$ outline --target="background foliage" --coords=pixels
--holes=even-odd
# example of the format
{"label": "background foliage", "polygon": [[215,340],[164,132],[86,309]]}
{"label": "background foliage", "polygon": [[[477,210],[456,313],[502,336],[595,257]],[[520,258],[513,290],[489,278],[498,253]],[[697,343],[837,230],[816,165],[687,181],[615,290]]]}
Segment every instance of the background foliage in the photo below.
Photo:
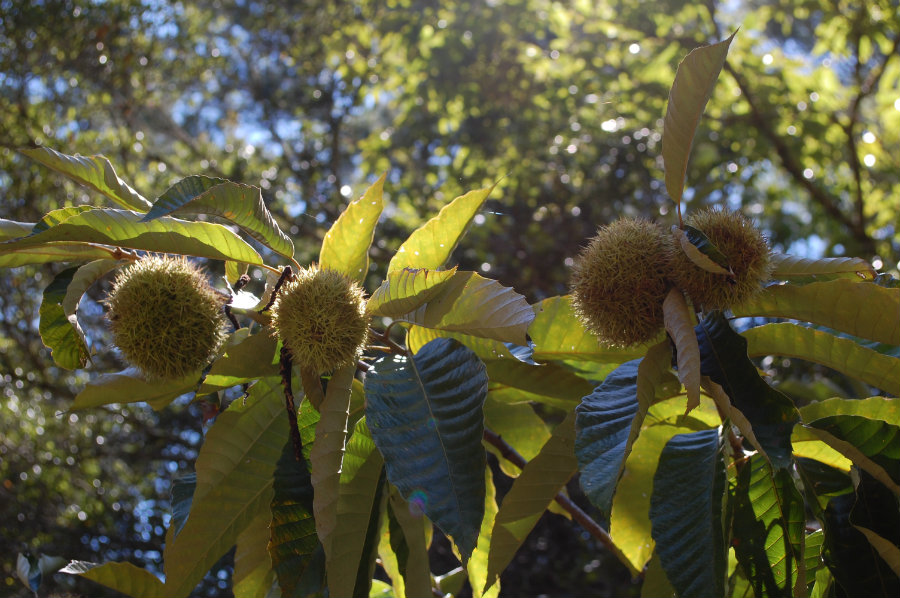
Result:
{"label": "background foliage", "polygon": [[[71,206],[97,199],[12,150],[37,143],[89,155],[101,150],[132,185],[154,197],[183,175],[202,173],[258,186],[280,225],[295,240],[302,263],[315,258],[323,233],[374,173],[387,172],[389,203],[371,264],[382,267],[409,231],[459,192],[500,181],[455,258],[461,266],[490,275],[534,301],[566,291],[567,265],[596,226],[626,213],[672,219],[659,161],[661,120],[675,67],[687,51],[742,26],[703,120],[689,167],[687,205],[739,205],[758,220],[776,248],[815,255],[859,255],[888,270],[900,259],[898,155],[900,151],[899,19],[895,2],[764,2],[726,3],[660,2],[507,2],[220,3],[50,2],[0,4],[0,183],[5,218],[33,222],[63,198]],[[73,374],[56,368],[36,333],[40,291],[56,273],[51,265],[0,271],[6,292],[0,295],[0,372],[3,376],[2,471],[3,520],[21,523],[2,530],[3,553],[81,554],[84,560],[135,560],[158,565],[171,481],[192,464],[203,433],[204,408],[194,405],[154,412],[138,407],[60,416],[92,372],[114,368],[115,356],[98,350],[92,368]],[[603,557],[571,567],[579,574],[552,583],[628,587],[628,572],[612,567],[615,582],[595,580]],[[534,539],[535,558],[558,564],[559,545],[588,541],[547,526]],[[812,378],[824,392],[856,383],[799,367],[783,379]],[[86,325],[99,324],[102,307],[89,299],[80,306]],[[3,591],[20,591],[11,562],[3,562]],[[207,581],[210,593],[228,574]],[[91,336],[103,340],[101,325]]]}

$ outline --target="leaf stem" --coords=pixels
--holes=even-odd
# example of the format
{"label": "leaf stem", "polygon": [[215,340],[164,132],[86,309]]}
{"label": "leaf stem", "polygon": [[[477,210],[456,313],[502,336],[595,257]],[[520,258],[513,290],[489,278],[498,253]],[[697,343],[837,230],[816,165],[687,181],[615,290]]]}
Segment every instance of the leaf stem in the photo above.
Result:
{"label": "leaf stem", "polygon": [[[562,508],[569,512],[573,519],[577,522],[597,540],[624,563],[628,562],[606,531],[583,510],[579,507],[568,497],[558,492],[554,499]],[[483,435],[484,440],[499,450],[504,458],[521,469],[525,468],[527,461],[510,445],[498,435],[490,430],[485,429]]]}

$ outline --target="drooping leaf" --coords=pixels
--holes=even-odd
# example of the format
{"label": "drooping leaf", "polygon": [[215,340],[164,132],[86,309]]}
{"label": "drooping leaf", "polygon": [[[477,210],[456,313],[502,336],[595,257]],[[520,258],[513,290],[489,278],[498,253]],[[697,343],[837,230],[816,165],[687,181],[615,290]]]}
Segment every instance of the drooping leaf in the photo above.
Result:
{"label": "drooping leaf", "polygon": [[826,280],[831,278],[844,277],[858,281],[874,279],[876,272],[865,259],[854,257],[828,258],[811,259],[778,253],[774,253],[769,257],[772,267],[771,278],[777,280],[805,281]]}
{"label": "drooping leaf", "polygon": [[4,241],[21,237],[23,237],[31,233],[32,228],[34,227],[34,223],[26,223],[10,220],[0,218],[0,241]]}
{"label": "drooping leaf", "polygon": [[88,204],[83,205],[69,206],[52,210],[43,216],[39,222],[32,229],[31,234],[37,234],[45,231],[63,222],[76,215],[89,211],[97,209],[96,207]]}
{"label": "drooping leaf", "polygon": [[383,190],[386,174],[383,174],[362,196],[348,205],[324,237],[321,249],[319,262],[321,267],[339,271],[362,285],[368,272],[368,252],[374,237],[374,230],[383,208]]}
{"label": "drooping leaf", "polygon": [[442,208],[439,214],[414,231],[400,247],[390,262],[388,268],[388,273],[407,268],[439,269],[446,263],[474,217],[494,188],[492,187],[472,191],[456,198],[450,203]]}
{"label": "drooping leaf", "polygon": [[660,562],[658,554],[654,552],[653,556],[648,565],[644,574],[644,580],[641,589],[641,598],[675,598],[675,591],[671,584],[667,578]]}
{"label": "drooping leaf", "polygon": [[269,540],[269,527],[271,520],[271,513],[269,509],[265,509],[237,536],[232,581],[234,595],[249,598],[265,598],[272,586],[275,577],[273,572],[271,559],[267,551],[267,547]]}
{"label": "drooping leaf", "polygon": [[149,381],[135,368],[128,368],[119,372],[101,375],[87,383],[75,398],[70,410],[82,409],[111,404],[146,402],[156,409],[162,409],[183,394],[195,391],[200,381],[200,371],[177,380],[157,381]]}
{"label": "drooping leaf", "polygon": [[66,316],[71,321],[76,312],[80,301],[86,291],[98,280],[123,262],[112,258],[93,261],[78,268],[67,288],[65,297],[61,304]]}
{"label": "drooping leaf", "polygon": [[467,271],[459,272],[442,284],[437,294],[426,304],[415,311],[395,318],[428,328],[460,333],[523,345],[527,343],[525,333],[534,318],[534,312],[523,296],[508,287],[504,287],[495,281]]}
{"label": "drooping leaf", "polygon": [[375,316],[400,317],[413,311],[433,298],[441,290],[441,285],[455,275],[456,267],[449,270],[427,270],[423,269],[415,270],[407,268],[390,272],[384,281],[368,300],[367,305],[367,312]]}
{"label": "drooping leaf", "polygon": [[837,279],[825,282],[817,282],[800,286],[788,284],[771,286],[741,305],[733,308],[735,316],[756,316],[790,318],[814,323],[857,336],[893,345],[900,345],[900,289],[887,288],[871,282],[858,283],[845,279]]}
{"label": "drooping leaf", "polygon": [[[295,458],[292,443],[286,442],[276,466],[273,485],[274,493],[271,504],[272,518],[268,551],[283,596],[300,598],[319,595],[325,586],[325,565],[324,552],[317,537],[313,515],[313,490],[308,469],[305,464],[298,463]],[[305,400],[302,405],[309,405]]]}
{"label": "drooping leaf", "polygon": [[890,424],[900,426],[900,403],[895,399],[884,397],[870,397],[863,399],[846,399],[834,398],[805,405],[799,409],[803,421],[808,423],[825,417],[841,415],[855,415],[871,419],[880,420]]}
{"label": "drooping leaf", "polygon": [[575,414],[573,410],[553,431],[551,436],[535,457],[528,462],[501,503],[492,530],[487,572],[487,588],[496,581],[523,543],[541,516],[579,467],[574,453],[575,435]]}
{"label": "drooping leaf", "polygon": [[484,366],[474,353],[453,339],[436,339],[413,355],[385,357],[376,361],[366,377],[365,386],[367,400],[366,415],[375,442],[384,457],[388,478],[408,501],[418,504],[429,518],[454,540],[465,561],[474,550],[484,511],[484,470],[486,463],[485,451],[481,443],[483,428],[482,408],[487,390],[487,379]]}
{"label": "drooping leaf", "polygon": [[92,209],[77,214],[43,232],[20,239],[0,243],[0,256],[12,251],[39,247],[51,243],[63,242],[68,243],[78,242],[111,245],[133,249],[167,253],[180,253],[193,256],[258,264],[263,261],[255,250],[231,230],[221,225],[205,222],[190,222],[167,217],[149,222],[142,222],[140,213],[125,210],[109,209]]}
{"label": "drooping leaf", "polygon": [[51,351],[51,356],[56,364],[67,369],[76,369],[84,367],[89,357],[89,352],[83,333],[74,315],[68,318],[62,305],[66,298],[66,293],[79,268],[73,267],[60,272],[45,289],[39,312],[40,316],[39,331],[42,341]]}
{"label": "drooping leaf", "polygon": [[882,354],[848,339],[840,337],[818,330],[789,323],[772,323],[746,330],[741,334],[748,340],[748,354],[752,357],[771,355],[799,358],[826,366],[881,389],[895,396],[900,395],[900,359]]}
{"label": "drooping leaf", "polygon": [[724,465],[719,449],[719,430],[705,430],[675,436],[664,446],[654,478],[650,511],[652,534],[662,566],[678,596],[723,596],[726,571],[726,551],[721,520],[725,478]]}
{"label": "drooping leaf", "polygon": [[50,262],[77,262],[116,257],[116,249],[97,245],[91,245],[67,243],[52,243],[50,244],[11,250],[0,249],[0,267],[17,267],[32,264],[40,264]]}
{"label": "drooping leaf", "polygon": [[802,497],[796,488],[789,472],[783,469],[775,470],[762,455],[755,455],[739,470],[734,501],[733,543],[737,557],[753,587],[755,596],[793,596],[796,590],[805,594],[805,558],[803,552],[803,540],[805,524],[805,513]]}
{"label": "drooping leaf", "polygon": [[327,577],[329,592],[336,596],[353,595],[358,573],[361,569],[368,571],[368,566],[364,562],[364,552],[370,520],[380,507],[380,501],[376,502],[379,492],[383,460],[374,443],[363,418],[358,421],[346,447],[340,474],[340,484],[332,554],[326,554]]}
{"label": "drooping leaf", "polygon": [[575,452],[581,474],[580,481],[582,488],[592,503],[608,516],[611,509],[613,495],[626,455],[626,447],[634,420],[639,413],[637,397],[639,359],[621,364],[589,395],[585,396],[576,410],[576,431]]}
{"label": "drooping leaf", "polygon": [[127,562],[111,562],[100,564],[81,561],[71,561],[66,567],[60,570],[61,573],[78,575],[112,589],[122,594],[136,598],[165,598],[169,596],[162,582],[151,572]]}
{"label": "drooping leaf", "polygon": [[890,492],[884,485],[880,484],[870,476],[863,472],[855,489],[856,501],[849,515],[849,523],[864,535],[874,550],[889,567],[894,574],[900,578],[900,510],[897,497]]}
{"label": "drooping leaf", "polygon": [[666,189],[676,205],[681,201],[689,157],[697,126],[715,85],[726,58],[729,46],[734,37],[733,33],[729,38],[713,45],[697,48],[690,52],[679,65],[670,92],[664,122],[662,140],[662,153],[664,165]]}
{"label": "drooping leaf", "polygon": [[404,500],[395,487],[390,484],[390,494],[387,508],[388,516],[379,550],[383,565],[392,579],[395,595],[399,598],[431,595],[432,590],[431,576],[425,530],[425,525],[432,526],[417,508],[413,508]]}
{"label": "drooping leaf", "polygon": [[496,493],[491,469],[487,467],[483,472],[486,491],[484,497],[484,514],[476,547],[466,565],[466,570],[472,591],[473,598],[497,598],[500,591],[500,583],[487,586],[490,547],[492,543],[491,531],[494,526],[498,508],[496,501]]}
{"label": "drooping leaf", "polygon": [[647,345],[626,349],[619,349],[600,345],[596,337],[589,333],[576,317],[572,309],[570,296],[548,298],[535,306],[536,316],[528,330],[529,335],[534,343],[534,360],[539,362],[559,360],[584,360],[608,363],[621,363],[638,358],[647,352]]}
{"label": "drooping leaf", "polygon": [[838,470],[849,473],[852,462],[820,439],[801,423],[796,425],[791,437],[794,457],[800,459],[812,459]]}
{"label": "drooping leaf", "polygon": [[693,227],[685,225],[684,230],[673,224],[671,231],[681,249],[693,264],[706,271],[725,276],[734,276],[730,269],[727,259],[709,239],[704,233]]}
{"label": "drooping leaf", "polygon": [[108,159],[101,155],[87,156],[63,154],[47,147],[39,147],[19,150],[23,154],[76,182],[99,192],[124,208],[144,212],[151,208],[150,202],[142,196],[119,177]]}
{"label": "drooping leaf", "polygon": [[791,434],[793,426],[799,419],[799,415],[790,399],[767,384],[760,376],[756,368],[747,356],[747,341],[733,330],[721,312],[712,312],[697,325],[696,330],[702,359],[701,366],[702,374],[709,377],[722,387],[734,406],[748,420],[759,443],[777,468],[789,467],[791,451]]}
{"label": "drooping leaf", "polygon": [[661,423],[644,428],[634,444],[624,466],[624,473],[612,499],[609,529],[611,538],[626,557],[633,574],[640,573],[653,555],[655,543],[650,537],[651,525],[649,514],[650,500],[648,489],[652,487],[660,456],[665,445],[673,436],[693,432],[692,428],[666,423]]}
{"label": "drooping leaf", "polygon": [[891,489],[894,493],[900,495],[900,426],[879,420],[853,415],[837,415],[817,419],[807,424],[817,436]]}
{"label": "drooping leaf", "polygon": [[278,375],[280,358],[278,340],[264,330],[251,335],[249,328],[241,328],[228,337],[220,352],[220,356],[216,359],[203,381],[198,393],[205,394],[260,378]]}
{"label": "drooping leaf", "polygon": [[689,399],[687,407],[688,413],[700,404],[700,380],[701,376],[699,348],[692,318],[684,294],[676,288],[672,288],[667,295],[663,303],[663,309],[665,326],[676,347],[678,377],[685,388]]}
{"label": "drooping leaf", "polygon": [[315,431],[315,442],[310,453],[310,459],[312,467],[311,480],[314,490],[313,505],[317,534],[325,552],[326,563],[332,559],[335,553],[334,534],[337,524],[340,479],[347,435],[352,381],[355,371],[355,365],[348,365],[336,370],[329,383],[325,397],[319,409],[320,418]]}
{"label": "drooping leaf", "polygon": [[592,389],[591,383],[562,366],[551,362],[540,365],[531,365],[521,361],[510,359],[496,359],[486,361],[487,369],[492,386],[501,385],[528,391],[534,393],[556,398],[574,405],[585,395],[590,393]]}
{"label": "drooping leaf", "polygon": [[219,558],[235,544],[239,536],[256,517],[269,511],[273,495],[272,483],[274,471],[288,434],[287,419],[284,415],[280,379],[268,377],[254,385],[245,404],[236,402],[219,415],[206,437],[196,462],[197,481],[188,518],[181,532],[176,536],[172,527],[167,535],[164,553],[164,566],[166,577],[166,592],[173,596],[187,596]]}
{"label": "drooping leaf", "polygon": [[259,188],[228,181],[224,179],[193,175],[179,181],[158,198],[141,222],[148,222],[166,216],[180,214],[206,214],[221,217],[237,225],[253,238],[272,249],[277,253],[289,258],[293,257],[293,243],[280,228],[266,206]]}

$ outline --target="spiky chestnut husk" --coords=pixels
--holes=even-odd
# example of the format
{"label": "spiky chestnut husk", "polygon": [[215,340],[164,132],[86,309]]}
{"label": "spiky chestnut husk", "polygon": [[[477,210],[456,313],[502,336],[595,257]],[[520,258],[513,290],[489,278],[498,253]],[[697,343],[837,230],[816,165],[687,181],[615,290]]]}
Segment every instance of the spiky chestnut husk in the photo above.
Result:
{"label": "spiky chestnut husk", "polygon": [[649,341],[659,334],[664,325],[662,305],[669,287],[665,274],[670,245],[665,230],[648,220],[625,218],[601,228],[575,261],[570,285],[575,313],[585,326],[607,344],[626,347]]}
{"label": "spiky chestnut husk", "polygon": [[290,353],[295,364],[313,369],[318,373],[325,373],[345,365],[355,363],[362,353],[367,339],[369,322],[362,288],[343,274],[329,269],[320,269],[314,265],[297,273],[294,278],[282,286],[271,309],[273,329]]}
{"label": "spiky chestnut husk", "polygon": [[184,258],[148,256],[121,270],[117,276],[105,302],[108,308],[107,317],[114,341],[127,361],[138,368],[150,379],[176,379],[203,368],[213,356],[223,340],[224,306],[225,299],[210,286],[205,275],[195,266]]}
{"label": "spiky chestnut husk", "polygon": [[686,220],[687,224],[703,232],[725,257],[734,274],[733,278],[704,270],[694,264],[675,242],[673,246],[670,275],[674,283],[688,295],[696,307],[706,310],[722,310],[737,306],[751,298],[762,289],[762,285],[769,277],[771,269],[770,260],[770,250],[765,238],[749,219],[734,211],[706,209],[694,213]]}

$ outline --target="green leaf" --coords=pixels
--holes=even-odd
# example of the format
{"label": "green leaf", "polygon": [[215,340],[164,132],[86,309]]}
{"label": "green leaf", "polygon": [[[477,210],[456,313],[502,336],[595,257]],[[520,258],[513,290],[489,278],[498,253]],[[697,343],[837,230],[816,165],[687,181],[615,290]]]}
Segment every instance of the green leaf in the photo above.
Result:
{"label": "green leaf", "polygon": [[34,224],[14,221],[0,218],[0,241],[4,241],[21,237],[23,237],[31,233]]}
{"label": "green leaf", "polygon": [[249,598],[266,598],[274,580],[271,559],[267,551],[267,547],[269,540],[269,527],[271,520],[271,512],[267,507],[255,518],[237,538],[234,559],[234,569],[232,579],[234,595]]}
{"label": "green leaf", "polygon": [[689,398],[686,412],[690,412],[700,404],[701,362],[699,348],[692,317],[683,292],[676,288],[672,288],[664,299],[663,308],[665,327],[676,348],[678,378],[684,387]]}
{"label": "green leaf", "polygon": [[[484,406],[485,427],[499,436],[519,453],[526,461],[532,459],[539,451],[550,436],[547,426],[534,409],[530,403],[505,403],[497,400],[489,387],[489,391]],[[497,448],[490,444],[486,444],[487,449],[497,456],[502,471],[511,478],[519,477],[519,468],[505,459]]]}
{"label": "green leaf", "polygon": [[625,462],[622,476],[612,500],[609,531],[614,543],[621,549],[633,574],[641,572],[653,555],[655,544],[650,536],[651,522],[649,517],[650,499],[647,490],[652,487],[660,456],[666,443],[675,435],[689,433],[695,430],[688,427],[664,423],[644,427],[634,443],[632,450]]}
{"label": "green leaf", "polygon": [[347,434],[352,382],[356,368],[354,364],[337,369],[329,382],[325,398],[320,407],[320,418],[315,430],[315,441],[309,455],[312,467],[311,480],[314,490],[313,507],[317,534],[324,549],[328,569],[332,570],[332,561],[338,548],[334,545],[337,522],[341,472]]}
{"label": "green leaf", "polygon": [[[869,475],[862,473],[855,489],[856,501],[849,514],[849,522],[853,527],[864,535],[874,550],[895,575],[900,577],[900,511],[897,499],[886,487],[878,483]],[[895,584],[899,585],[900,579],[896,579]]]}
{"label": "green leaf", "polygon": [[856,415],[886,422],[893,425],[900,425],[900,402],[896,399],[881,397],[871,397],[863,399],[848,399],[834,398],[805,405],[799,409],[803,421],[808,423],[826,417],[840,415]]}
{"label": "green leaf", "polygon": [[650,517],[652,525],[652,537],[655,542],[662,566],[678,596],[723,596],[726,571],[726,553],[722,525],[722,503],[725,481],[724,466],[719,449],[719,434],[717,430],[705,430],[675,436],[667,442],[662,452],[654,479],[651,498]]}
{"label": "green leaf", "polygon": [[440,338],[453,338],[472,350],[483,360],[513,359],[513,356],[506,344],[496,340],[459,333],[427,328],[410,324],[407,334],[406,345],[413,354],[433,340]]}
{"label": "green leaf", "polygon": [[761,446],[777,468],[789,467],[792,452],[791,435],[793,426],[799,419],[799,415],[790,399],[767,384],[760,376],[755,366],[747,357],[747,341],[733,330],[721,312],[712,312],[696,326],[702,361],[701,366],[702,374],[709,377],[722,387],[734,406],[745,416]]}
{"label": "green leaf", "polygon": [[717,274],[733,277],[727,258],[706,236],[703,232],[693,227],[685,225],[683,230],[673,224],[671,230],[681,249],[693,264],[706,271]]}
{"label": "green leaf", "polygon": [[0,247],[0,267],[17,267],[32,264],[40,264],[50,262],[78,262],[115,257],[115,249],[94,245],[63,243],[51,243],[44,245],[8,250]]}
{"label": "green leaf", "polygon": [[535,457],[528,462],[503,499],[490,532],[491,540],[488,561],[486,588],[495,582],[524,542],[537,522],[569,480],[577,472],[578,464],[574,453],[575,433],[575,414],[573,410],[553,431],[551,436]]}
{"label": "green leaf", "polygon": [[775,323],[752,328],[741,333],[748,340],[748,354],[752,357],[771,355],[799,358],[826,366],[881,389],[895,396],[900,395],[900,359],[879,353],[846,338],[842,338],[822,331],[789,323]]}
{"label": "green leaf", "polygon": [[367,303],[367,309],[370,314],[376,316],[385,316],[393,318],[401,317],[415,310],[429,301],[441,290],[441,285],[454,276],[456,272],[455,268],[448,270],[415,270],[406,268],[388,273],[387,277],[369,299]]}
{"label": "green leaf", "polygon": [[280,352],[277,339],[265,330],[250,335],[250,328],[241,328],[229,336],[199,389],[197,394],[205,394],[260,378],[279,375]]}
{"label": "green leaf", "polygon": [[[324,553],[316,533],[313,515],[313,489],[307,467],[295,460],[292,442],[286,442],[276,466],[273,485],[274,493],[271,504],[272,519],[268,549],[282,595],[289,597],[302,597],[320,595],[325,586],[325,564]],[[302,405],[309,405],[306,400]]]}
{"label": "green leaf", "polygon": [[218,417],[206,437],[196,462],[197,482],[188,519],[177,537],[171,527],[167,536],[164,554],[167,593],[172,596],[188,596],[215,562],[235,544],[239,536],[255,518],[268,512],[273,496],[272,480],[278,460],[288,435],[287,420],[284,416],[281,385],[279,378],[267,378],[254,385],[245,404],[234,403]]}
{"label": "green leaf", "polygon": [[808,583],[812,582],[818,570],[824,567],[824,563],[822,559],[822,552],[824,541],[824,531],[820,529],[817,531],[807,534],[804,541],[804,564],[806,575],[806,579]]}
{"label": "green leaf", "polygon": [[734,510],[733,535],[736,555],[752,586],[756,596],[793,596],[795,592],[805,593],[805,556],[803,550],[805,515],[803,500],[787,470],[774,470],[769,462],[761,455],[754,455],[738,472]]}
{"label": "green leaf", "polygon": [[539,362],[558,360],[583,360],[610,363],[620,363],[641,357],[646,352],[647,346],[642,346],[626,349],[611,348],[600,345],[596,337],[589,333],[576,317],[572,309],[570,296],[546,298],[535,307],[536,317],[528,329],[528,333],[534,343],[534,360]]}
{"label": "green leaf", "polygon": [[137,368],[129,368],[122,371],[110,374],[104,374],[90,381],[75,398],[70,410],[82,409],[112,404],[120,404],[146,402],[158,411],[183,394],[194,391],[199,384],[201,375],[199,371],[177,380],[153,381],[146,380]]}
{"label": "green leaf", "polygon": [[662,155],[664,164],[666,189],[676,205],[680,204],[691,147],[699,122],[725,61],[729,46],[735,34],[719,43],[692,50],[679,65],[670,92],[664,122],[662,140]]}
{"label": "green leaf", "polygon": [[366,378],[365,387],[367,400],[366,415],[375,442],[384,457],[388,478],[408,501],[418,505],[430,519],[454,540],[465,562],[474,550],[484,512],[484,471],[486,460],[482,439],[484,426],[482,409],[487,390],[487,379],[484,366],[474,353],[453,339],[438,339],[431,342],[414,355],[383,357],[374,363]]}
{"label": "green leaf", "polygon": [[466,565],[466,569],[472,592],[473,598],[497,598],[500,591],[500,586],[499,582],[488,585],[489,554],[493,539],[491,533],[498,510],[496,499],[496,493],[491,469],[487,467],[483,472],[486,491],[484,497],[484,516],[482,520],[476,547]]}
{"label": "green leaf", "polygon": [[333,553],[327,556],[327,576],[329,593],[336,596],[349,596],[354,594],[358,570],[364,569],[364,551],[370,519],[380,508],[380,501],[377,501],[384,461],[376,448],[363,417],[358,421],[347,445],[342,464],[335,530],[333,534]]}
{"label": "green leaf", "polygon": [[585,396],[576,410],[576,431],[575,452],[581,474],[580,483],[587,497],[607,516],[610,512],[614,491],[625,460],[631,431],[636,419],[642,419],[646,411],[640,413],[637,397],[640,359],[621,364],[589,395]]}
{"label": "green leaf", "polygon": [[62,303],[65,315],[70,318],[76,314],[77,308],[83,295],[94,283],[105,275],[110,271],[124,262],[122,260],[110,259],[102,259],[93,261],[78,268],[66,290],[66,295]]}
{"label": "green leaf", "polygon": [[149,222],[141,222],[141,214],[131,211],[111,209],[93,209],[79,213],[44,231],[18,240],[0,243],[0,256],[12,251],[42,246],[48,243],[62,242],[95,243],[163,253],[180,253],[193,256],[258,264],[262,264],[262,259],[254,249],[229,229],[221,225],[204,222],[190,222],[167,217]]}
{"label": "green leaf", "polygon": [[56,225],[66,221],[73,216],[89,211],[97,209],[94,205],[77,205],[75,206],[69,206],[52,210],[43,216],[41,220],[33,227],[31,234],[37,234],[45,231]]}
{"label": "green leaf", "polygon": [[175,535],[179,534],[187,520],[190,510],[197,482],[197,476],[195,471],[175,479],[172,484],[171,493],[171,509],[172,513],[171,526]]}
{"label": "green leaf", "polygon": [[894,493],[900,495],[900,426],[879,420],[853,415],[837,415],[818,419],[807,424],[817,436],[891,489]]}
{"label": "green leaf", "polygon": [[101,155],[87,156],[63,154],[46,147],[18,150],[23,154],[80,184],[99,192],[124,208],[144,212],[151,208],[150,202],[142,196],[119,177],[108,159]]}
{"label": "green leaf", "polygon": [[149,211],[143,218],[141,222],[148,222],[164,216],[178,214],[205,214],[221,217],[239,226],[252,237],[281,255],[292,259],[294,250],[293,243],[280,228],[266,206],[259,188],[228,181],[224,179],[193,175],[179,181],[158,198]]}
{"label": "green leaf", "polygon": [[456,198],[450,203],[442,208],[439,214],[414,231],[400,247],[390,262],[388,268],[389,273],[406,268],[440,269],[447,261],[472,220],[494,188],[491,187],[473,191]]}
{"label": "green leaf", "polygon": [[660,562],[658,554],[654,552],[653,556],[648,565],[644,575],[644,580],[641,589],[641,598],[675,598],[675,591],[668,580]]}
{"label": "green leaf", "polygon": [[534,318],[534,312],[523,296],[491,279],[487,279],[473,272],[458,272],[442,284],[437,294],[423,307],[396,319],[428,328],[460,333],[521,345],[527,344],[525,333]]}
{"label": "green leaf", "polygon": [[63,307],[67,291],[79,268],[75,267],[60,272],[45,289],[39,312],[40,316],[39,332],[43,343],[51,350],[51,356],[56,364],[67,369],[83,368],[89,357],[89,351],[82,331],[74,314],[67,316]]}
{"label": "green leaf", "polygon": [[591,383],[558,364],[552,363],[533,365],[514,359],[494,359],[485,361],[491,384],[491,390],[498,390],[505,387],[514,388],[549,397],[559,399],[570,408],[576,404],[582,397],[590,393],[593,388]]}
{"label": "green leaf", "polygon": [[399,598],[421,596],[430,596],[432,589],[431,576],[425,530],[425,525],[432,525],[405,501],[394,486],[390,485],[390,494],[387,508],[388,518],[379,548],[379,553],[386,571],[392,580],[395,594]]}
{"label": "green leaf", "polygon": [[374,231],[383,208],[383,190],[386,174],[383,174],[362,196],[348,205],[324,237],[320,253],[320,267],[337,270],[360,284],[364,283],[368,270],[368,252],[374,237]]}
{"label": "green leaf", "polygon": [[807,321],[857,336],[893,345],[900,345],[900,289],[891,289],[869,282],[858,283],[845,279],[837,279],[832,281],[811,283],[803,286],[788,284],[771,286],[741,305],[732,309],[736,317],[748,316],[779,317]]}
{"label": "green leaf", "polygon": [[127,562],[111,562],[99,564],[82,561],[72,561],[59,572],[78,575],[112,589],[122,594],[136,598],[166,598],[170,596],[164,587],[163,583],[153,573]]}
{"label": "green leaf", "polygon": [[857,281],[874,279],[876,272],[866,260],[856,257],[822,258],[817,259],[805,258],[779,253],[773,253],[770,258],[772,267],[771,278],[775,280],[807,281],[826,280],[833,278],[844,277]]}

